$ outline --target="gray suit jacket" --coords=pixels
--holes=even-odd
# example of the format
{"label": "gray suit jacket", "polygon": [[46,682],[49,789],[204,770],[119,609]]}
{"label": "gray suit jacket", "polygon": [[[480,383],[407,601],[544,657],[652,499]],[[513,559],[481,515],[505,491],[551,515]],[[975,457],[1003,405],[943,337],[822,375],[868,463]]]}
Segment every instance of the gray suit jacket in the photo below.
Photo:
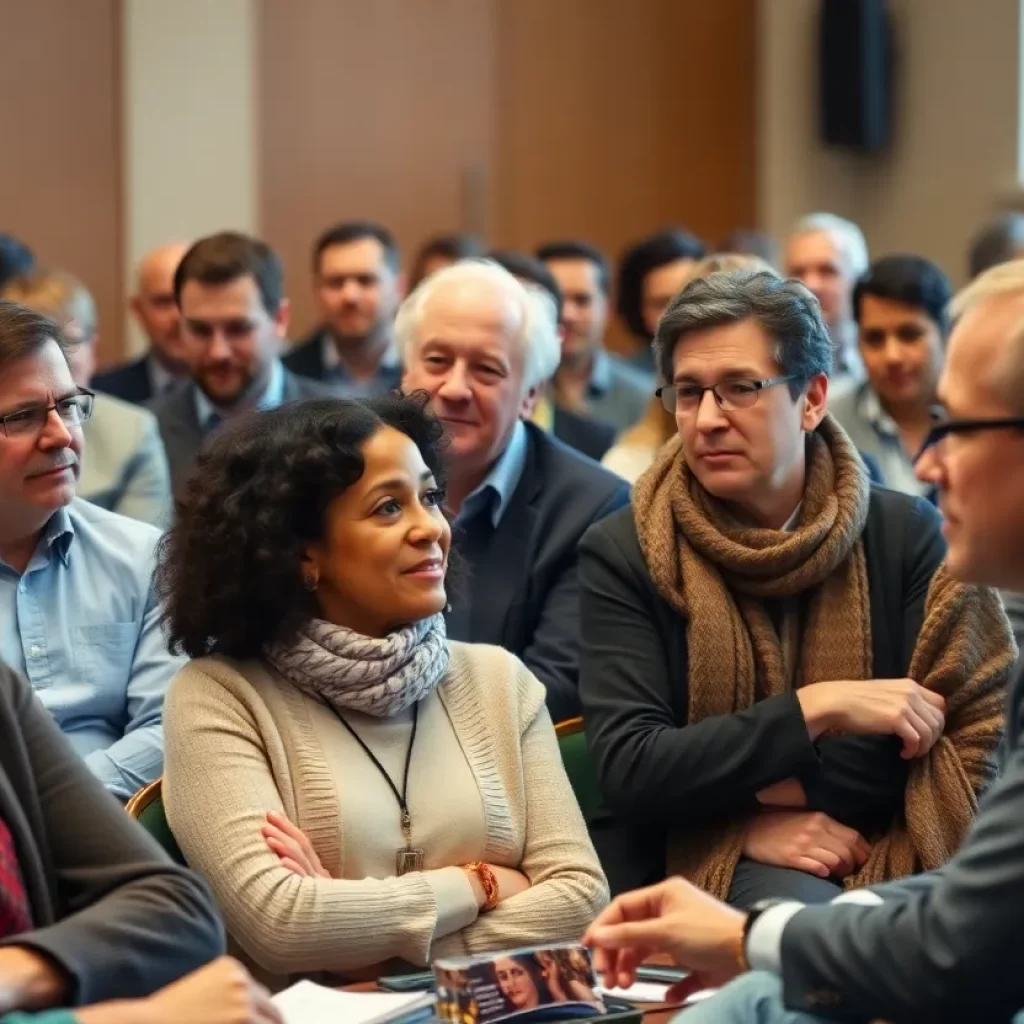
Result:
{"label": "gray suit jacket", "polygon": [[193,873],[172,864],[158,846],[102,787],[70,745],[25,680],[0,663],[0,816],[11,831],[31,910],[32,931],[4,939],[2,945],[19,945],[40,951],[60,965],[72,980],[71,1002],[75,1005],[143,996],[202,965],[223,950],[223,932],[208,889]]}
{"label": "gray suit jacket", "polygon": [[[196,459],[205,439],[196,412],[194,384],[190,383],[176,389],[166,396],[154,401],[150,406],[156,416],[169,463],[173,493],[176,500],[182,496],[185,485],[195,469]],[[285,369],[284,380],[283,404],[310,398],[330,397],[332,392],[322,384],[296,375]]]}
{"label": "gray suit jacket", "polygon": [[1021,969],[1024,909],[1024,669],[1021,665],[1010,693],[1006,726],[1007,748],[1002,774],[982,802],[976,822],[957,855],[940,870],[875,889],[885,902],[872,908],[852,905],[809,907],[794,915],[783,932],[782,959],[786,1006],[838,1021],[866,1021],[878,1018],[894,1022],[1006,1022],[1024,1006],[1024,973]]}
{"label": "gray suit jacket", "polygon": [[171,509],[171,483],[168,465],[156,419],[151,412],[106,394],[96,393],[93,415],[83,426],[84,446],[81,474],[77,490],[80,496],[105,509],[163,528],[169,523]]}

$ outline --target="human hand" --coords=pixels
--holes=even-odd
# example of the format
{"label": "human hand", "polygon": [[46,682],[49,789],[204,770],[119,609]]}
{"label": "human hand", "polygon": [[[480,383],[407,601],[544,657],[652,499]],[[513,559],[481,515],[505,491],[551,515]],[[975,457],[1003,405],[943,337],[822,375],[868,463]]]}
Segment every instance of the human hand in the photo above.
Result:
{"label": "human hand", "polygon": [[[284,1024],[283,1018],[271,1001],[268,991],[252,979],[242,965],[230,957],[222,957],[138,1003],[139,1011],[132,1019],[140,1024]],[[103,1016],[89,1017],[86,1011],[76,1011],[81,1024],[107,1024]]]}
{"label": "human hand", "polygon": [[16,945],[0,948],[0,1015],[17,1010],[26,1011],[44,1009],[63,1004],[70,990],[70,977],[57,966],[56,962],[32,949]]}
{"label": "human hand", "polygon": [[946,702],[942,696],[908,679],[889,680],[840,681],[812,684],[795,691],[813,739],[829,729],[858,734],[885,734],[898,736],[903,740],[902,758],[909,759],[925,756],[941,735],[945,725]]}
{"label": "human hand", "polygon": [[807,806],[807,796],[802,784],[797,778],[789,778],[773,784],[757,792],[756,797],[760,804],[772,807],[802,808]]}
{"label": "human hand", "polygon": [[668,954],[676,965],[692,972],[685,980],[669,989],[668,998],[673,1003],[702,988],[719,987],[740,973],[739,953],[741,949],[746,915],[715,899],[681,878],[675,877],[654,886],[618,896],[595,920],[582,940],[593,951],[595,970],[602,976],[605,986],[628,988],[633,984],[637,967],[656,953]]}
{"label": "human hand", "polygon": [[272,811],[267,813],[267,823],[261,827],[261,832],[267,845],[279,858],[283,867],[300,876],[328,879],[332,877],[323,867],[308,837],[284,815],[277,812]]}
{"label": "human hand", "polygon": [[824,813],[788,810],[765,811],[753,818],[745,836],[743,855],[761,863],[800,870],[822,878],[834,877],[843,878],[853,873],[863,865],[870,853],[870,846],[859,833],[839,823]]}

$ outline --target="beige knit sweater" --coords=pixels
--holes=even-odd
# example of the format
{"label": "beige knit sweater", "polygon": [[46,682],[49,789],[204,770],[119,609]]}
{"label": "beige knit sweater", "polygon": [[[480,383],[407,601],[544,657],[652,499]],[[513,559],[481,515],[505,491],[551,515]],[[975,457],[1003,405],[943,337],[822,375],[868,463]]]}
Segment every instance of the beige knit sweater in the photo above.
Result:
{"label": "beige knit sweater", "polygon": [[[434,957],[577,939],[608,899],[607,886],[562,765],[542,686],[517,658],[496,647],[451,642],[451,665],[437,692],[477,785],[465,818],[473,820],[482,805],[484,828],[470,831],[484,842],[475,859],[521,869],[531,881],[531,888],[482,916],[459,895],[462,872],[454,865],[400,877],[340,877],[360,836],[346,833],[341,807],[348,805],[337,749],[324,756],[325,710],[262,662],[238,663],[214,656],[189,663],[173,681],[164,707],[165,801],[170,825],[189,863],[210,881],[234,942],[262,971],[282,975],[328,971],[343,972],[395,958],[426,965]],[[331,879],[298,877],[282,867],[259,833],[268,809],[282,811],[308,835]],[[431,808],[413,807],[416,827],[438,827],[424,815],[451,815],[451,794],[444,793]],[[366,759],[362,754],[353,762],[353,777],[365,779]],[[387,800],[381,805],[382,829],[395,811]],[[446,894],[454,894],[457,909],[438,907]],[[375,737],[359,730],[373,749]]]}

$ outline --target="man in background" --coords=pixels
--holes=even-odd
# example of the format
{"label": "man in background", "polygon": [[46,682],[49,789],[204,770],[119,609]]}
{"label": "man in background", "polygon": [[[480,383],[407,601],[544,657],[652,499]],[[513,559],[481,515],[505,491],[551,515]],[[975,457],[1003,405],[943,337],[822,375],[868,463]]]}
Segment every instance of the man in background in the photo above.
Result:
{"label": "man in background", "polygon": [[130,307],[148,342],[148,352],[140,358],[124,365],[95,375],[91,384],[99,390],[128,402],[143,404],[163,395],[187,377],[187,367],[183,357],[179,314],[173,292],[173,278],[177,266],[188,247],[186,243],[174,242],[157,248],[147,253],[140,262],[137,273],[136,290],[130,301]]}
{"label": "man in background", "polygon": [[823,317],[833,342],[834,366],[830,379],[830,397],[835,397],[863,381],[865,373],[858,346],[858,332],[852,309],[852,295],[855,282],[868,269],[868,250],[863,234],[856,224],[830,213],[813,213],[804,217],[793,226],[784,246],[784,276],[796,278],[812,292],[820,303]]}
{"label": "man in background", "polygon": [[968,256],[970,278],[975,278],[985,271],[999,264],[1024,257],[1024,214],[1017,212],[1008,212],[1000,215],[988,223],[972,238]]}
{"label": "man in background", "polygon": [[609,314],[609,267],[604,255],[594,247],[584,242],[572,240],[549,243],[540,247],[536,253],[554,276],[562,295],[560,318],[563,332],[560,364],[553,381],[552,393],[555,403],[577,413],[589,415],[612,426],[619,433],[642,418],[653,390],[649,377],[605,352],[604,340]]}
{"label": "man in background", "polygon": [[314,294],[322,322],[284,357],[284,365],[295,374],[329,384],[334,394],[346,397],[368,397],[386,392],[398,386],[401,378],[400,362],[394,342],[394,318],[405,289],[398,248],[392,235],[385,227],[371,222],[359,221],[340,224],[324,232],[313,247]]}
{"label": "man in background", "polygon": [[[81,425],[85,445],[77,491],[79,496],[107,510],[163,528],[169,523],[171,511],[170,474],[157,423],[152,413],[107,394],[95,394],[92,417]],[[37,271],[8,282],[0,297],[19,303],[57,322],[63,329],[68,361],[75,384],[81,389],[88,389],[95,365],[98,330],[95,301],[84,283],[65,271]]]}
{"label": "man in background", "polygon": [[0,232],[0,289],[14,277],[29,273],[35,266],[34,254],[26,245],[12,235]]}
{"label": "man in background", "polygon": [[181,493],[191,475],[204,440],[222,424],[239,416],[309,397],[324,396],[324,387],[288,372],[281,363],[280,350],[288,328],[289,303],[284,294],[284,273],[278,257],[264,242],[232,231],[201,238],[186,252],[175,271],[173,291],[181,316],[182,355],[189,372],[189,381],[153,405],[169,459],[174,495]]}

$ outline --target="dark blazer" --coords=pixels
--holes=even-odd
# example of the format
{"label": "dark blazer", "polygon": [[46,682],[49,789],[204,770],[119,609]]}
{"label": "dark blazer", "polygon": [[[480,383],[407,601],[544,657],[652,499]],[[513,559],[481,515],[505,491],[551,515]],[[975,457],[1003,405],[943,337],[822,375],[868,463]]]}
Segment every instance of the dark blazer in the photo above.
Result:
{"label": "dark blazer", "polygon": [[1024,664],[1011,687],[1006,730],[1007,753],[1000,778],[983,799],[974,825],[957,854],[939,870],[875,888],[885,902],[876,907],[846,906],[808,908],[795,915],[784,928],[781,951],[785,1002],[789,1007],[840,1021],[872,1020],[947,1022],[1006,1022],[1024,1007],[1024,972],[1020,970],[1021,919],[1024,914]]}
{"label": "dark blazer", "polygon": [[97,374],[92,378],[91,385],[98,390],[135,404],[144,404],[154,398],[148,367],[147,356],[115,368]]}
{"label": "dark blazer", "polygon": [[323,358],[322,337],[325,330],[319,325],[309,334],[295,342],[293,347],[281,358],[287,370],[302,377],[322,381],[327,378],[327,370]]}
{"label": "dark blazer", "polygon": [[498,645],[519,656],[547,688],[547,705],[555,722],[580,714],[577,687],[580,640],[577,552],[579,539],[591,524],[628,503],[630,490],[624,481],[550,436],[531,423],[526,423],[527,451],[523,475],[496,530],[486,515],[477,517],[467,528],[455,527],[454,546],[468,566],[468,577],[452,596],[452,610],[447,619],[452,639]]}
{"label": "dark blazer", "polygon": [[34,930],[3,941],[41,951],[62,967],[73,981],[72,1004],[83,1005],[112,999],[142,997],[195,969],[223,951],[224,934],[207,887],[191,872],[172,864],[152,839],[126,815],[122,806],[103,789],[20,676],[0,663],[0,815],[11,831],[31,907]]}
{"label": "dark blazer", "polygon": [[[149,404],[157,419],[171,471],[172,492],[176,499],[181,496],[187,481],[194,471],[196,458],[205,439],[196,414],[194,384],[190,383]],[[297,376],[285,370],[283,398],[284,403],[319,397],[330,397],[330,392],[321,385]]]}
{"label": "dark blazer", "polygon": [[[691,822],[708,822],[756,808],[756,792],[785,778],[800,777],[810,806],[868,835],[885,829],[902,808],[907,769],[898,739],[886,736],[834,736],[811,741],[794,691],[763,700],[746,710],[688,725],[686,623],[658,593],[647,570],[630,508],[610,517],[587,533],[580,547],[581,616],[583,621],[580,689],[588,740],[605,802],[590,823],[594,841],[614,894],[663,879],[667,829]],[[927,501],[873,486],[863,539],[869,579],[874,677],[905,677],[920,629],[929,582],[945,554],[938,513]]]}
{"label": "dark blazer", "polygon": [[558,439],[570,447],[592,459],[599,462],[614,442],[616,434],[615,428],[608,424],[588,416],[581,415],[555,405],[553,409],[552,434]]}

